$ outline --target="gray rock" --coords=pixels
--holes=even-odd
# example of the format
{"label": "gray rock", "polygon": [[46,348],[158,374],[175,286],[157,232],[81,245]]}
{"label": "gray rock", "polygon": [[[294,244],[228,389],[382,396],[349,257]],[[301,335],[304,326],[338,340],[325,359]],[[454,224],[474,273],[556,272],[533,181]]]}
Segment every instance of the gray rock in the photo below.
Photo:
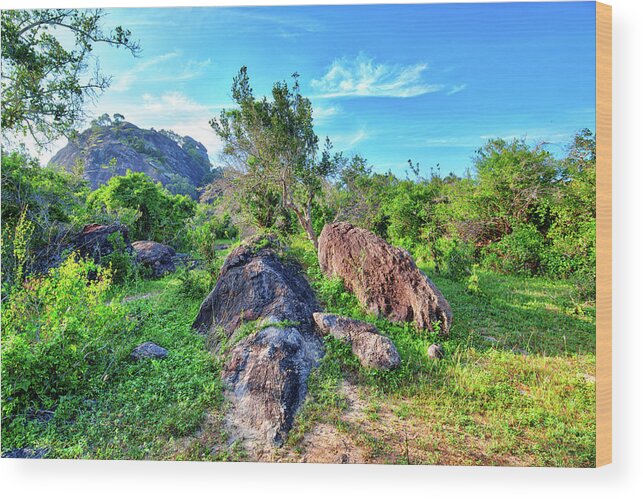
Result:
{"label": "gray rock", "polygon": [[429,359],[443,359],[445,354],[444,350],[442,346],[438,344],[433,344],[428,347],[427,355],[428,354]]}
{"label": "gray rock", "polygon": [[71,245],[73,250],[78,252],[83,257],[88,257],[93,259],[95,263],[100,263],[101,258],[112,253],[115,249],[111,240],[113,234],[119,233],[121,236],[125,245],[125,250],[131,252],[132,248],[129,241],[127,228],[123,225],[115,223],[109,225],[91,224],[85,225],[81,232],[74,237]]}
{"label": "gray rock", "polygon": [[374,325],[353,319],[332,314],[315,312],[313,317],[318,328],[325,335],[330,335],[350,345],[353,352],[364,367],[385,370],[397,368],[401,361],[399,354],[393,342],[387,337],[381,334]]}
{"label": "gray rock", "polygon": [[272,322],[287,321],[297,324],[298,329],[305,332],[313,332],[312,313],[319,310],[314,293],[302,273],[302,269],[295,263],[282,261],[278,254],[279,244],[276,238],[271,236],[261,236],[252,238],[232,251],[228,256],[221,270],[216,286],[204,301],[193,324],[193,328],[210,336],[214,343],[217,343],[217,330],[221,328],[228,339],[242,323],[272,317]]}
{"label": "gray rock", "polygon": [[130,355],[131,359],[136,361],[144,359],[160,359],[164,358],[168,355],[168,351],[164,348],[152,342],[145,342],[134,349]]}
{"label": "gray rock", "polygon": [[307,388],[307,380],[311,370],[319,361],[323,354],[320,340],[310,333],[303,333],[294,327],[276,327],[270,326],[242,340],[233,348],[222,374],[230,407],[227,417],[239,437],[262,445],[279,446],[283,444],[292,425],[297,411],[305,399]]}
{"label": "gray rock", "polygon": [[437,322],[442,333],[447,334],[452,324],[452,312],[451,307],[437,287],[417,266],[407,251],[394,247],[373,233],[346,223],[333,223],[325,226],[320,234],[318,256],[321,269],[327,276],[340,278],[348,290],[352,292],[367,310],[396,322],[414,322],[418,328],[432,330]]}
{"label": "gray rock", "polygon": [[131,244],[134,251],[138,262],[145,267],[151,270],[154,277],[160,277],[168,273],[176,272],[176,268],[173,259],[175,255],[175,251],[172,247],[153,241],[137,241]]}
{"label": "gray rock", "polygon": [[50,449],[44,448],[25,448],[27,447],[15,449],[2,453],[2,458],[29,459],[41,459],[45,457],[48,453]]}
{"label": "gray rock", "polygon": [[[127,170],[144,173],[166,186],[183,183],[194,188],[201,185],[212,167],[205,147],[194,139],[157,131],[142,129],[127,121],[109,126],[94,126],[81,133],[53,156],[48,164],[63,166],[69,170],[73,169],[79,159],[85,167],[84,176],[94,189],[105,183],[113,176],[126,174]],[[188,193],[196,198],[196,189]],[[115,159],[114,167],[108,166]]]}
{"label": "gray rock", "polygon": [[[252,446],[281,446],[306,395],[308,375],[323,355],[323,346],[313,327],[312,313],[319,308],[313,292],[298,265],[279,258],[280,247],[276,238],[268,236],[252,238],[231,252],[222,268],[216,286],[204,301],[193,324],[194,328],[207,336],[211,350],[218,353],[222,344],[233,345],[228,354],[222,373],[229,408],[226,418],[230,434]],[[245,337],[235,333],[246,321],[256,321],[255,330]]]}

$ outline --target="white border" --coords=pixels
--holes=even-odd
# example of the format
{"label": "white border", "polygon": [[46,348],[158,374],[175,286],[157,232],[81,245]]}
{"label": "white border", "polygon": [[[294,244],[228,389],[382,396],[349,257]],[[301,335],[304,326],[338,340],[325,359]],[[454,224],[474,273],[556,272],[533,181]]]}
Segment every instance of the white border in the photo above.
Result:
{"label": "white border", "polygon": [[[0,494],[5,497],[71,498],[75,497],[120,498],[137,497],[208,498],[275,497],[336,498],[340,497],[441,498],[543,498],[643,497],[643,461],[642,416],[643,398],[642,375],[643,329],[639,311],[641,307],[643,228],[641,224],[643,177],[643,107],[641,102],[643,66],[640,53],[643,46],[643,3],[639,0],[612,0],[614,44],[613,212],[614,262],[613,294],[614,298],[613,348],[614,356],[614,427],[613,464],[597,470],[534,469],[518,468],[368,466],[214,463],[184,463],[0,460]],[[145,0],[61,1],[3,0],[2,8],[180,6],[180,1]],[[364,3],[397,3],[392,1],[305,1],[242,0],[238,1],[186,0],[186,5],[262,5]]]}

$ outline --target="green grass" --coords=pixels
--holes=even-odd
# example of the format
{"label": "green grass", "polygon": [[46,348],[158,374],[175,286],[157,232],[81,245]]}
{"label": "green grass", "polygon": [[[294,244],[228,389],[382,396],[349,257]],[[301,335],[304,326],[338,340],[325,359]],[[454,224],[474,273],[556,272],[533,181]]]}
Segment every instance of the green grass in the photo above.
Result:
{"label": "green grass", "polygon": [[[120,300],[125,297],[125,305],[129,319],[135,323],[132,333],[122,339],[119,348],[123,353],[92,399],[77,398],[61,399],[55,410],[53,419],[46,423],[25,416],[8,422],[3,421],[3,450],[25,446],[50,449],[49,458],[131,459],[173,459],[185,457],[177,449],[177,442],[192,435],[202,424],[207,411],[217,411],[222,402],[220,378],[213,357],[206,351],[204,338],[194,333],[190,327],[201,300],[188,300],[178,294],[179,280],[170,276],[156,281],[141,281],[129,286],[116,288],[111,299]],[[145,341],[152,341],[167,349],[170,354],[164,359],[132,362],[127,354],[137,345]],[[189,456],[193,458],[216,458],[203,449],[201,454]]]}
{"label": "green grass", "polygon": [[[579,303],[571,283],[540,278],[524,278],[481,272],[479,276],[480,293],[468,293],[466,283],[438,277],[433,279],[454,310],[453,326],[447,338],[406,325],[394,324],[365,314],[353,296],[344,291],[341,283],[323,278],[305,242],[296,241],[291,251],[306,264],[308,274],[326,310],[371,322],[394,341],[402,359],[400,368],[391,372],[379,372],[362,368],[348,350],[328,341],[326,355],[310,384],[311,393],[292,433],[291,444],[296,449],[305,433],[317,423],[334,423],[347,437],[359,440],[371,453],[371,462],[404,462],[409,454],[409,444],[413,447],[413,463],[566,466],[593,466],[595,458],[595,309],[591,304]],[[366,406],[360,425],[352,421],[347,425],[341,414],[347,401],[336,395],[344,378],[361,387],[360,394]],[[428,346],[437,341],[443,345],[446,355],[443,361],[431,361],[426,354]],[[387,450],[382,445],[384,441],[399,441],[403,432],[413,432],[415,437]],[[377,408],[386,408],[388,415],[383,418]]]}
{"label": "green grass", "polygon": [[[347,345],[332,339],[326,339],[326,355],[309,380],[309,393],[281,456],[306,454],[305,436],[319,424],[330,425],[369,462],[394,463],[574,466],[593,466],[595,459],[595,308],[579,300],[571,283],[540,278],[524,278],[479,272],[479,293],[469,294],[466,283],[439,277],[433,279],[454,309],[454,322],[448,339],[406,324],[393,324],[364,313],[355,297],[345,291],[340,283],[322,277],[309,243],[295,239],[287,255],[302,262],[325,310],[372,322],[395,343],[403,362],[398,370],[382,373],[361,367]],[[119,339],[117,360],[107,376],[85,396],[61,398],[48,422],[29,413],[2,422],[2,450],[23,447],[50,448],[49,458],[237,460],[248,459],[240,445],[227,446],[224,426],[219,362],[206,349],[205,339],[190,329],[206,289],[207,275],[191,270],[192,287],[187,288],[181,273],[150,281],[139,281],[115,288],[109,299],[121,300],[133,328]],[[128,354],[138,344],[151,340],[170,351],[166,359],[131,362]],[[442,361],[432,361],[425,355],[429,344],[440,341],[447,353]],[[344,390],[346,383],[356,388],[361,403],[358,409]],[[256,329],[251,323],[248,334]]]}

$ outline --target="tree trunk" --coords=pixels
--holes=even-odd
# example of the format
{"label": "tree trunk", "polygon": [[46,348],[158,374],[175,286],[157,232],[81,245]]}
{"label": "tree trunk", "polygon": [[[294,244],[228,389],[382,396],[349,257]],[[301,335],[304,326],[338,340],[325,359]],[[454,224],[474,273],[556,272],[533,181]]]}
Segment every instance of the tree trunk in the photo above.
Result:
{"label": "tree trunk", "polygon": [[307,207],[305,213],[295,207],[295,204],[289,203],[288,207],[294,211],[302,228],[304,229],[308,238],[312,243],[315,249],[316,254],[318,251],[318,239],[316,235],[312,224],[311,213],[310,205]]}

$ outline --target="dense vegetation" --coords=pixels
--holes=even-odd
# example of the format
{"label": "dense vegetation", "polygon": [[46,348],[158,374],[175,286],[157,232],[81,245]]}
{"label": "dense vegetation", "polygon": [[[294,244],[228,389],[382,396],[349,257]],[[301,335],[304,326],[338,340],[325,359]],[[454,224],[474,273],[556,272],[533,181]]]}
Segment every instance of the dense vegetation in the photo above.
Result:
{"label": "dense vegetation", "polygon": [[[380,171],[361,156],[346,157],[315,136],[311,102],[300,94],[299,84],[275,83],[271,99],[254,97],[246,69],[242,68],[231,88],[236,107],[211,120],[214,131],[224,142],[225,175],[203,190],[200,202],[169,190],[142,173],[127,172],[92,191],[81,175],[42,166],[20,149],[2,152],[2,450],[24,447],[47,449],[50,457],[193,459],[244,459],[242,449],[227,445],[222,416],[221,358],[208,354],[204,339],[189,328],[200,303],[214,285],[228,246],[256,230],[276,233],[288,243],[288,257],[299,260],[325,309],[372,322],[395,342],[403,361],[400,369],[383,373],[361,368],[346,346],[327,339],[327,353],[310,382],[310,394],[286,446],[272,458],[297,461],[305,450],[304,435],[316,425],[324,423],[362,449],[365,461],[381,462],[590,466],[594,461],[595,258],[595,139],[588,129],[576,134],[563,158],[556,158],[542,145],[530,145],[522,140],[491,140],[478,151],[467,175],[442,175],[409,160],[405,177]],[[365,313],[340,282],[323,278],[316,259],[317,237],[324,224],[337,220],[353,222],[408,250],[435,281],[453,307],[455,320],[449,339],[441,339],[447,355],[442,362],[429,362],[425,348],[439,337],[406,324],[393,324]],[[166,242],[198,263],[158,280],[145,279],[122,248],[97,264],[69,251],[69,239],[87,223],[124,223],[132,238]],[[169,350],[167,359],[133,362],[128,355],[142,341],[155,341]],[[345,384],[359,387],[363,408],[350,412]],[[57,128],[42,128],[47,139],[68,129],[78,115],[72,114]],[[12,110],[10,125],[24,132],[24,118]],[[129,46],[128,32],[120,30],[109,41]],[[6,23],[27,22],[3,16],[3,37]]]}

